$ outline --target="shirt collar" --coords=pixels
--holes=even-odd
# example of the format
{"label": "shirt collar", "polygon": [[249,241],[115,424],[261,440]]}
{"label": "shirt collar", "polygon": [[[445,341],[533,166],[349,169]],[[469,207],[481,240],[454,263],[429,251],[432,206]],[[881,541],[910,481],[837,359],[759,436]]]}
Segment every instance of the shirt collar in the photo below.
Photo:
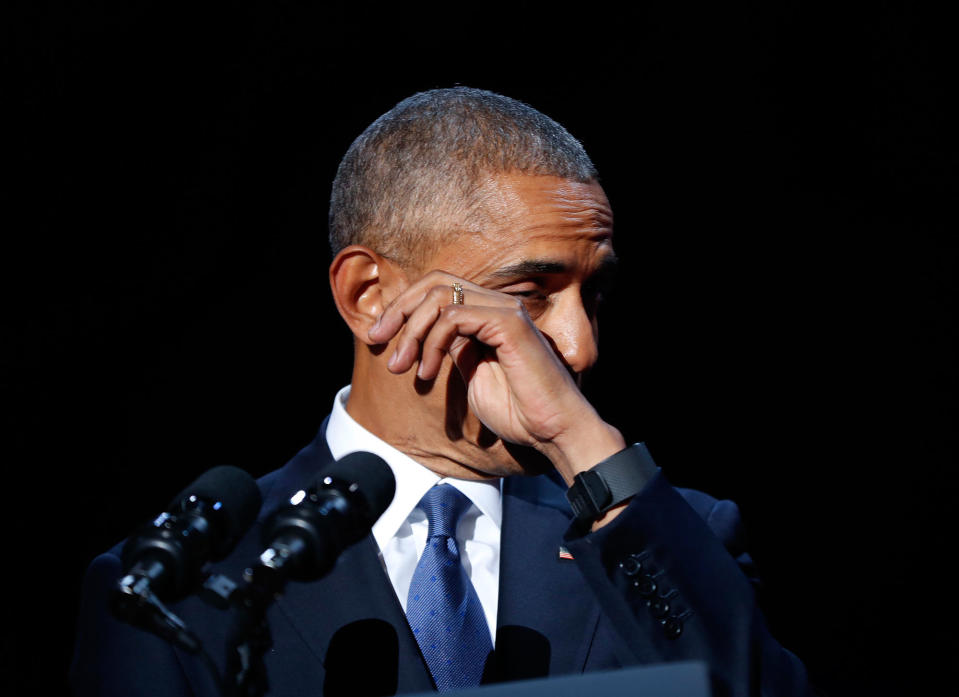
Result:
{"label": "shirt collar", "polygon": [[501,480],[489,481],[464,480],[452,478],[443,478],[371,433],[353,419],[345,409],[351,386],[345,386],[336,396],[327,426],[326,437],[332,456],[338,460],[350,453],[361,451],[370,452],[383,458],[393,472],[396,483],[396,491],[393,501],[372,528],[372,533],[381,551],[410,515],[429,488],[440,483],[447,483],[459,489],[500,529],[502,515]]}

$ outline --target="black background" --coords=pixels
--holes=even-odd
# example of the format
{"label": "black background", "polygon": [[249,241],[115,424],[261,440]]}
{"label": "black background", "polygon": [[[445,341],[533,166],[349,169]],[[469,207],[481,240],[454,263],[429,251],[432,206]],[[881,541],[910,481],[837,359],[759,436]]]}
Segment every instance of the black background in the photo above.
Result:
{"label": "black background", "polygon": [[595,159],[616,213],[617,249],[627,268],[602,315],[602,358],[589,387],[595,405],[632,440],[645,440],[672,481],[739,502],[764,576],[767,619],[782,642],[800,655],[828,694],[916,694],[933,688],[955,655],[952,509],[956,414],[955,225],[947,199],[956,199],[955,122],[945,100],[955,88],[947,20],[905,5],[819,6],[797,2],[660,4],[640,9],[542,4],[419,5],[417,10],[285,2],[172,10],[166,2],[25,4],[3,23],[6,198],[2,239],[4,446],[6,477],[2,677],[6,694],[49,694],[64,690],[80,579],[86,563],[162,508],[173,494],[210,466],[230,462],[258,475],[279,466],[312,438],[337,389],[349,380],[351,339],[332,307],[327,286],[326,210],[330,180],[348,143],[375,117],[415,90],[458,84],[487,88],[525,100],[567,126]]}

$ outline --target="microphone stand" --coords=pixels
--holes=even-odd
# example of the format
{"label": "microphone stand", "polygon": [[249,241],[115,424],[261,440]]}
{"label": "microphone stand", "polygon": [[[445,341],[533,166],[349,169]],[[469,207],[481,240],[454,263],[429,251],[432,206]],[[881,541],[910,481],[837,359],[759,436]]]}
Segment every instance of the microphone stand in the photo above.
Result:
{"label": "microphone stand", "polygon": [[151,589],[150,584],[156,564],[138,563],[132,571],[119,580],[112,596],[112,610],[115,616],[129,623],[146,629],[186,651],[195,654],[199,653],[201,649],[200,641],[184,622],[167,608]]}
{"label": "microphone stand", "polygon": [[235,610],[233,622],[227,638],[228,697],[263,697],[269,686],[264,657],[273,644],[266,615],[269,606],[282,591],[288,571],[287,567],[293,564],[300,547],[306,546],[301,540],[294,538],[281,548],[270,548],[261,555],[259,564],[245,570],[243,577],[245,583],[241,588],[225,577],[215,576],[208,580],[204,587],[220,597],[228,600]]}
{"label": "microphone stand", "polygon": [[238,592],[235,602],[236,611],[232,627],[227,639],[227,668],[229,683],[229,697],[262,697],[268,689],[268,678],[263,658],[272,645],[272,640],[266,616],[266,611],[272,599],[265,596],[256,586],[246,586],[244,590]]}
{"label": "microphone stand", "polygon": [[150,588],[152,566],[148,564],[137,564],[131,572],[119,580],[112,596],[112,610],[118,618],[128,623],[151,632],[178,647],[200,658],[210,673],[221,694],[224,693],[224,685],[220,673],[211,657],[205,650],[200,640],[178,616],[168,609],[154,592]]}

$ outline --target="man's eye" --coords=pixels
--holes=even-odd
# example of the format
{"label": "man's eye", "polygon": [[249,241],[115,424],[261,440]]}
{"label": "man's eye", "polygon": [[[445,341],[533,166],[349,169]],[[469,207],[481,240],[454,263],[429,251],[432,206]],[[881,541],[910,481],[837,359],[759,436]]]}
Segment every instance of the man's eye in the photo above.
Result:
{"label": "man's eye", "polygon": [[526,280],[526,281],[504,284],[499,290],[505,294],[524,299],[544,298],[546,295],[543,285],[539,283]]}

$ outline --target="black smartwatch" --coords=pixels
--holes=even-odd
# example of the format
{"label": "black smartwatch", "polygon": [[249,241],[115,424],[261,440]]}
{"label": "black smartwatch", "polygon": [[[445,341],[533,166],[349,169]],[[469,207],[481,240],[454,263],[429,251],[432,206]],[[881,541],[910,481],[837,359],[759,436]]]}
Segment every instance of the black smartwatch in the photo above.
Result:
{"label": "black smartwatch", "polygon": [[655,476],[659,469],[643,443],[637,443],[612,455],[590,469],[575,476],[573,484],[568,490],[566,495],[574,514],[576,522],[579,526],[588,526],[609,509],[636,494]]}

